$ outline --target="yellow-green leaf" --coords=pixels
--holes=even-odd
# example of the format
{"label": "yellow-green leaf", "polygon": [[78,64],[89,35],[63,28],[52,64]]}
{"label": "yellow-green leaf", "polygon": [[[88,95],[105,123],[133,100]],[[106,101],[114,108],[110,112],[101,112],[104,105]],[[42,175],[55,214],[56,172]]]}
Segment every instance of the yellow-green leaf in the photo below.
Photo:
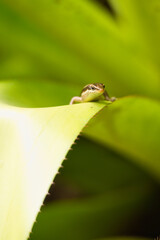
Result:
{"label": "yellow-green leaf", "polygon": [[46,195],[50,185],[69,149],[79,133],[91,117],[104,107],[104,104],[96,103],[77,104],[76,105],[44,108],[19,108],[1,104],[0,107],[0,143],[1,147],[0,154],[0,210],[1,214],[0,221],[0,240],[26,240],[40,208]]}

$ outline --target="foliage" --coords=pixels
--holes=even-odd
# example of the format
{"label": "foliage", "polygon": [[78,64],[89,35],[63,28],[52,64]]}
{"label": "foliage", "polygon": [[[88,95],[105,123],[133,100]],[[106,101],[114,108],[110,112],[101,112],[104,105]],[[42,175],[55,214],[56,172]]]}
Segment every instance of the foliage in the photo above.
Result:
{"label": "foliage", "polygon": [[[0,240],[26,240],[34,223],[31,239],[37,240],[86,239],[118,239],[136,239],[134,236],[155,237],[159,234],[158,221],[160,211],[159,204],[160,156],[159,140],[160,132],[160,52],[159,48],[160,36],[159,32],[160,22],[159,13],[160,5],[158,0],[149,1],[141,0],[128,1],[124,0],[113,0],[107,5],[105,1],[87,0],[76,1],[72,0],[41,0],[37,1],[25,0],[0,0],[0,50],[1,54],[0,67],[0,141],[1,145],[0,160]],[[79,94],[83,86],[91,82],[103,82],[111,96],[117,96],[117,101],[113,103],[103,101],[98,103],[85,103],[68,106],[71,97]],[[67,153],[67,161],[63,163],[64,167],[54,181],[56,185],[50,187],[51,196],[45,197],[53,180]],[[82,130],[82,135],[73,150],[69,151],[71,146]],[[44,205],[35,225],[34,222],[44,200]],[[133,236],[123,238],[114,236]]]}

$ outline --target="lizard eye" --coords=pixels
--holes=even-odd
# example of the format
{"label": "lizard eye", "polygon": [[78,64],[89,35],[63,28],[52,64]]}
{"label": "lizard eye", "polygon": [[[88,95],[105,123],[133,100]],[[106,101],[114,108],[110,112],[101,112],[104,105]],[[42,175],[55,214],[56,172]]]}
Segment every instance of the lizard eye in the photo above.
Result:
{"label": "lizard eye", "polygon": [[95,90],[95,87],[90,87],[91,90]]}

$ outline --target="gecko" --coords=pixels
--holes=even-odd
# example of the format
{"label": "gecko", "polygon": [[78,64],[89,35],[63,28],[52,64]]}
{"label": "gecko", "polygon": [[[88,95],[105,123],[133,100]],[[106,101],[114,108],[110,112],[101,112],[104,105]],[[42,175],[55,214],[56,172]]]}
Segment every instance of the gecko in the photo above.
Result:
{"label": "gecko", "polygon": [[98,100],[102,99],[103,96],[105,100],[113,102],[117,99],[114,97],[112,97],[110,98],[106,90],[105,89],[105,85],[101,83],[92,83],[94,84],[89,84],[84,87],[81,92],[80,96],[75,96],[71,99],[70,104],[79,103],[94,101],[98,101]]}

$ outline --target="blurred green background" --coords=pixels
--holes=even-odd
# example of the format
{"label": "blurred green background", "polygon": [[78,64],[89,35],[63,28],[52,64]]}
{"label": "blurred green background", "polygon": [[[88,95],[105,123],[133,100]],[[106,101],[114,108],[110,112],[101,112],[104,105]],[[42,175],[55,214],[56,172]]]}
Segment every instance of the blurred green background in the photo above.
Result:
{"label": "blurred green background", "polygon": [[[50,195],[46,197],[44,204],[33,228],[30,239],[37,240],[45,239],[68,240],[80,240],[101,239],[128,236],[146,238],[154,238],[160,234],[159,216],[160,212],[160,151],[159,147],[160,123],[160,7],[160,0],[147,1],[143,0],[39,0],[0,0],[0,101],[16,106],[27,107],[42,107],[66,105],[74,95],[78,95],[85,84],[97,82],[101,82],[105,84],[110,96],[117,96],[119,100],[90,122],[79,139],[68,154],[67,159],[63,164],[64,168],[60,170],[50,190]],[[135,97],[125,97],[130,95]]]}

